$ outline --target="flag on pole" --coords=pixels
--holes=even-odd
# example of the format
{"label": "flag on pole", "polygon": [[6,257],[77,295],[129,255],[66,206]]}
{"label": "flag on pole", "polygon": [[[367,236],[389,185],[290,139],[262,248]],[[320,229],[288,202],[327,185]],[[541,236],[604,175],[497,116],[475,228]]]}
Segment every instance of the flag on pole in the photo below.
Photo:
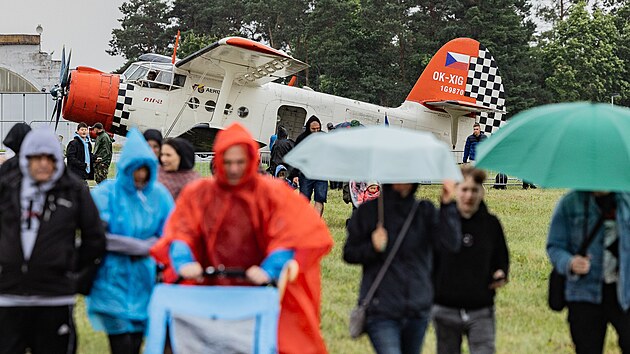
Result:
{"label": "flag on pole", "polygon": [[178,46],[180,35],[180,31],[178,30],[176,38],[176,41],[174,45],[174,49],[172,57],[172,64],[175,64],[176,58],[176,54]]}

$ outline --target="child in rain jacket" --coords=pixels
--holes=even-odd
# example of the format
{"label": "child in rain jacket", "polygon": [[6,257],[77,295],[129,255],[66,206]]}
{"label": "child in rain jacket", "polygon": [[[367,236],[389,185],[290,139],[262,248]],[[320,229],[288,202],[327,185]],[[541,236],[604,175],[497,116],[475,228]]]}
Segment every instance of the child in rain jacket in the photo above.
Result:
{"label": "child in rain jacket", "polygon": [[357,195],[357,201],[359,205],[364,203],[365,202],[376,199],[380,194],[380,186],[377,182],[374,181],[366,183],[367,187],[362,192]]}

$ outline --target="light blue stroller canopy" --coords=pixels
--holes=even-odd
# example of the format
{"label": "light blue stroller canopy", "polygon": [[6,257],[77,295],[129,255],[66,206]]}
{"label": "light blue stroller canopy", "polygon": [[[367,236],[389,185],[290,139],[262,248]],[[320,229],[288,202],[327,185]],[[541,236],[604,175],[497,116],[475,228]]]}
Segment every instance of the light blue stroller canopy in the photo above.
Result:
{"label": "light blue stroller canopy", "polygon": [[217,353],[225,354],[248,353],[277,353],[277,329],[280,308],[278,290],[272,287],[214,286],[193,286],[161,284],[154,288],[149,307],[149,322],[144,354],[164,354],[168,326],[171,346],[174,354]]}

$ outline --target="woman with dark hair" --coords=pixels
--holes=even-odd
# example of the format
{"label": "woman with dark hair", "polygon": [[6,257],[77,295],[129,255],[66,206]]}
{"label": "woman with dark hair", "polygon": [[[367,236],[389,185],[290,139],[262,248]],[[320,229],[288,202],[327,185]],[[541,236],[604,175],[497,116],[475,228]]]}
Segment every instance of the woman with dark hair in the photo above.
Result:
{"label": "woman with dark hair", "polygon": [[[379,200],[372,200],[360,205],[353,214],[347,225],[348,236],[343,251],[344,260],[349,263],[362,265],[362,276],[359,303],[367,302],[366,321],[366,331],[377,354],[402,353],[417,353],[421,352],[425,331],[428,324],[433,297],[433,289],[431,276],[433,268],[433,254],[438,249],[443,248],[456,252],[460,246],[461,230],[456,206],[453,202],[455,183],[445,181],[441,197],[441,207],[437,210],[430,201],[423,200],[417,201],[414,196],[419,184],[383,184],[382,198],[383,222],[378,221]],[[402,242],[375,291],[370,291],[388,256],[399,238]],[[400,234],[405,223],[410,224],[406,233]],[[373,296],[369,299],[368,292]]]}
{"label": "woman with dark hair", "polygon": [[164,185],[170,192],[174,199],[176,199],[183,187],[190,182],[199,178],[200,174],[193,169],[195,161],[194,149],[192,145],[189,141],[182,138],[174,138],[164,140],[161,151],[160,159],[162,166],[158,176],[158,181]]}
{"label": "woman with dark hair", "polygon": [[147,142],[158,159],[160,159],[160,153],[163,141],[163,137],[160,131],[156,129],[148,129],[142,134]]}

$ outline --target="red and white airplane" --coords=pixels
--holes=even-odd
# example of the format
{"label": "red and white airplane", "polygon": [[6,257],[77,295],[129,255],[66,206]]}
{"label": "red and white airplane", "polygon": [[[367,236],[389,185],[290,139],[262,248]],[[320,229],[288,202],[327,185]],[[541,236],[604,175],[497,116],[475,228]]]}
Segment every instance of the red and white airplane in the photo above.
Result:
{"label": "red and white airplane", "polygon": [[248,39],[233,37],[223,39],[181,60],[155,54],[144,54],[121,75],[105,73],[82,65],[69,72],[69,59],[62,58],[61,86],[53,90],[58,101],[53,116],[62,112],[65,119],[90,125],[100,121],[108,132],[124,136],[130,127],[159,129],[165,137],[182,136],[192,141],[198,151],[210,151],[215,135],[219,130],[233,122],[239,122],[246,126],[263,147],[280,124],[287,129],[290,137],[295,138],[302,130],[306,119],[312,115],[318,116],[323,124],[357,120],[365,125],[389,123],[391,127],[402,127],[432,132],[440,139],[451,144],[454,149],[463,147],[475,121],[480,123],[484,132],[491,134],[503,124],[505,99],[502,81],[495,61],[483,45],[473,39],[463,38],[454,39],[442,47],[432,59],[401,106],[396,108],[389,108],[314,91],[307,87],[300,88],[272,82],[280,78],[292,76],[308,66],[284,52]]}

